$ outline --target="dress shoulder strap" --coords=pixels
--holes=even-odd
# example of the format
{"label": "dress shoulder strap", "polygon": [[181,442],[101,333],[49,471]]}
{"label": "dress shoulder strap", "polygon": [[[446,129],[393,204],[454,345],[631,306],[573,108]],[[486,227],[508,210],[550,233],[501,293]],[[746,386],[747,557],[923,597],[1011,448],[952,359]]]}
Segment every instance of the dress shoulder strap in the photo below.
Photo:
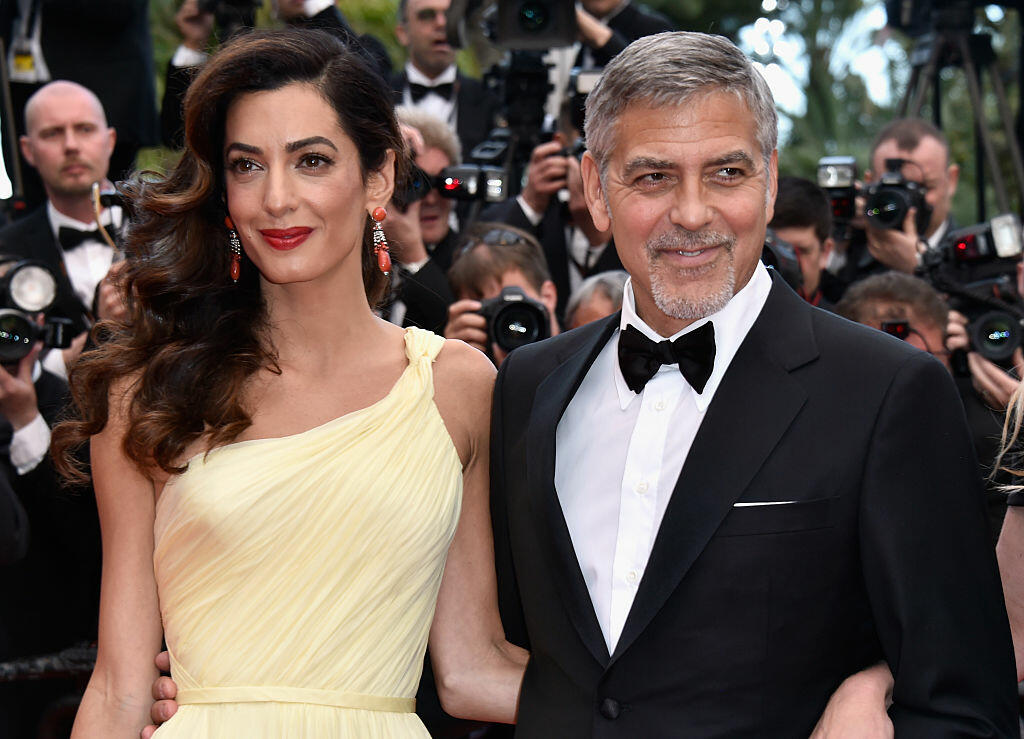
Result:
{"label": "dress shoulder strap", "polygon": [[444,338],[424,329],[416,327],[408,327],[405,331],[405,342],[407,359],[411,362],[423,359],[433,362],[439,353],[445,342]]}

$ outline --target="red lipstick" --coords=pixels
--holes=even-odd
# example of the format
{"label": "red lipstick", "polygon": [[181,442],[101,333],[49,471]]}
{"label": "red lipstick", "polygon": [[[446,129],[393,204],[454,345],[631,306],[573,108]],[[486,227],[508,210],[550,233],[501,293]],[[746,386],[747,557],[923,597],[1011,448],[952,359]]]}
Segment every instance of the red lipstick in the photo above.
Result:
{"label": "red lipstick", "polygon": [[314,229],[307,227],[294,227],[285,229],[270,229],[260,230],[260,233],[268,244],[273,248],[277,250],[284,251],[294,249],[304,242]]}

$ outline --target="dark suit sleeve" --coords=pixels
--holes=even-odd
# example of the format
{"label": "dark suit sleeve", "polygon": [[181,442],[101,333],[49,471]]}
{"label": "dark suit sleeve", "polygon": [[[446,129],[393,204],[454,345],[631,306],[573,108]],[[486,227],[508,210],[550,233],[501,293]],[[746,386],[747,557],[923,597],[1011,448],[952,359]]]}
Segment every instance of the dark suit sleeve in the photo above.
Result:
{"label": "dark suit sleeve", "polygon": [[162,100],[160,114],[161,140],[164,145],[170,148],[180,149],[183,145],[183,101],[188,87],[198,68],[197,66],[175,67],[169,60],[166,72],[164,94]]}
{"label": "dark suit sleeve", "polygon": [[405,274],[399,290],[399,297],[406,306],[407,311],[403,325],[421,327],[442,336],[448,317],[448,307],[456,301],[444,271],[431,258],[414,274]]}
{"label": "dark suit sleeve", "polygon": [[962,410],[951,378],[943,367],[923,353],[908,360],[895,375],[874,428],[864,470],[860,516],[860,544],[865,583],[883,651],[896,679],[890,713],[898,736],[929,737],[1017,736],[1017,701],[1013,653],[994,554],[988,538],[980,476]]}
{"label": "dark suit sleeve", "polygon": [[8,478],[12,471],[5,465],[1,465],[0,470],[0,565],[6,565],[17,561],[23,557],[27,551],[29,538],[29,524],[25,510],[11,486]]}
{"label": "dark suit sleeve", "polygon": [[499,369],[493,394],[490,468],[491,474],[491,510],[498,589],[499,609],[507,640],[529,650],[529,643],[512,555],[505,484],[504,449],[503,444],[511,441],[503,425],[507,416],[504,411],[506,381],[514,356],[510,354]]}

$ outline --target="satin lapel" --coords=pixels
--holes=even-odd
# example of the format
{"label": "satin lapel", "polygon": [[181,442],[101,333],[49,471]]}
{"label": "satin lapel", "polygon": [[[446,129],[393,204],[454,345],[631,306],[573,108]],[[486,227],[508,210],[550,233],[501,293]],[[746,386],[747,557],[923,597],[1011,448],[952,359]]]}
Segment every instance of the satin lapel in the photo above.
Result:
{"label": "satin lapel", "polygon": [[528,426],[527,471],[529,502],[536,517],[542,519],[539,530],[545,533],[541,538],[546,543],[553,573],[569,617],[583,640],[600,664],[608,664],[609,654],[574,549],[554,485],[555,463],[555,441],[557,424],[592,363],[619,323],[619,313],[605,319],[605,325],[575,352],[571,354],[538,386]]}
{"label": "satin lapel", "polygon": [[803,389],[790,375],[788,370],[817,356],[810,325],[809,306],[793,303],[801,299],[787,286],[776,280],[764,309],[732,361],[714,397],[689,452],[658,531],[645,572],[612,659],[622,654],[645,628],[679,584],[807,400]]}
{"label": "satin lapel", "polygon": [[45,205],[40,210],[38,219],[35,214],[27,217],[34,219],[31,225],[32,231],[26,243],[33,245],[33,252],[32,258],[40,260],[52,270],[58,284],[57,299],[58,304],[62,300],[61,295],[65,296],[79,308],[85,316],[91,316],[91,308],[82,304],[75,291],[69,277],[62,249],[53,234]]}

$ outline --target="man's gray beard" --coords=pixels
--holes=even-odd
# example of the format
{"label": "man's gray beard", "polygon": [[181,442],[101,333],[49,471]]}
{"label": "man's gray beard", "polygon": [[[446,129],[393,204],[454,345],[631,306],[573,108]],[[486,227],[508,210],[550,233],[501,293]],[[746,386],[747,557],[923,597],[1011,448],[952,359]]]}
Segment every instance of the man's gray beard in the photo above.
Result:
{"label": "man's gray beard", "polygon": [[[681,320],[696,320],[713,314],[724,308],[734,294],[735,284],[735,270],[733,258],[735,238],[711,231],[695,232],[679,229],[650,240],[645,246],[648,252],[650,268],[649,277],[653,299],[660,310],[670,317]],[[680,276],[677,271],[660,269],[661,264],[659,251],[668,250],[694,251],[713,246],[722,246],[727,252],[726,276],[719,289],[712,293],[692,298],[679,294],[675,280]],[[702,267],[691,270],[690,280],[698,283],[709,267]]]}

